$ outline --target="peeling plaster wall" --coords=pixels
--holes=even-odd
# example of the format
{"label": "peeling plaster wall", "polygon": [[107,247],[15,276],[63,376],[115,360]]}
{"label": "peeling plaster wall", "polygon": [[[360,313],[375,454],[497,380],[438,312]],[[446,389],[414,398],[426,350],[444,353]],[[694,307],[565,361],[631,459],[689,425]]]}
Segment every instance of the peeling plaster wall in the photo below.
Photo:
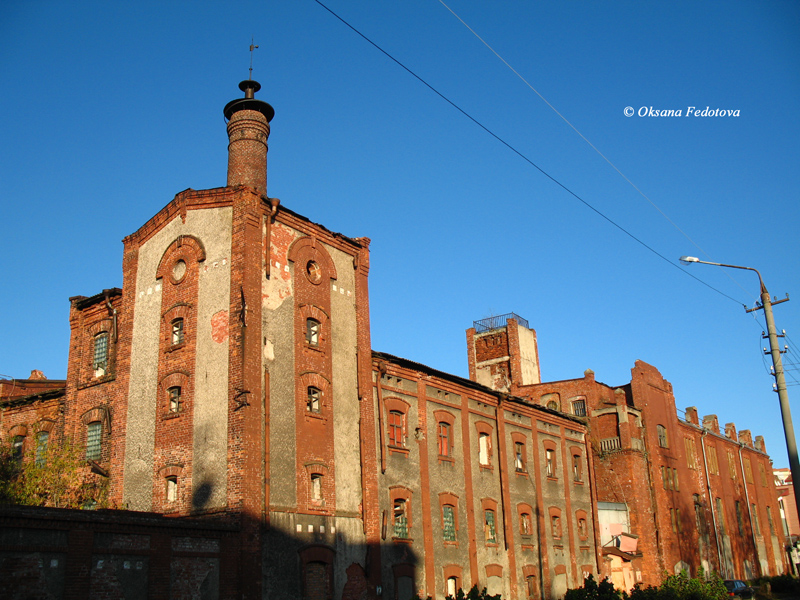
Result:
{"label": "peeling plaster wall", "polygon": [[196,309],[198,326],[194,389],[194,472],[193,493],[202,483],[209,486],[205,507],[224,506],[226,495],[228,346],[226,336],[220,341],[212,339],[212,315],[230,310],[230,265],[232,208],[216,208],[188,211],[185,224],[178,216],[139,247],[132,337],[130,379],[125,458],[123,501],[131,510],[152,510],[155,420],[158,395],[158,373],[160,318],[164,308],[161,302],[162,282],[155,277],[159,263],[168,246],[180,235],[190,235],[199,239],[205,247],[207,260],[200,265],[199,292]]}
{"label": "peeling plaster wall", "polygon": [[288,262],[287,256],[289,247],[300,234],[296,231],[276,221],[272,226],[270,257],[270,279],[264,278],[262,288],[262,309],[264,341],[263,368],[269,372],[269,414],[270,432],[268,441],[270,456],[269,470],[271,506],[292,508],[296,506],[295,442],[294,323],[293,278],[295,269]]}
{"label": "peeling plaster wall", "polygon": [[522,385],[536,384],[541,382],[540,371],[540,367],[538,363],[538,355],[536,335],[534,331],[521,326],[519,326],[518,331],[520,350],[520,360],[522,375]]}
{"label": "peeling plaster wall", "polygon": [[330,247],[326,248],[334,260],[338,278],[331,291],[331,308],[333,372],[337,375],[333,389],[334,435],[334,463],[340,467],[336,469],[336,501],[337,511],[348,513],[357,513],[362,500],[359,437],[359,407],[356,358],[357,336],[355,301],[355,271],[353,267],[353,257]]}

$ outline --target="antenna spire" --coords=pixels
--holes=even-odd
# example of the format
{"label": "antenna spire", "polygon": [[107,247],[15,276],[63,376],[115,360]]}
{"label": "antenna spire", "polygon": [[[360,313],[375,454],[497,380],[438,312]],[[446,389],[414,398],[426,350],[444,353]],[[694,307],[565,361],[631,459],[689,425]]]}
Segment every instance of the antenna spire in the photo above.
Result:
{"label": "antenna spire", "polygon": [[250,60],[249,75],[249,79],[252,80],[252,72],[253,66],[252,68],[253,60],[253,50],[259,48],[259,46],[258,45],[254,45],[254,39],[251,35],[250,55],[251,53]]}

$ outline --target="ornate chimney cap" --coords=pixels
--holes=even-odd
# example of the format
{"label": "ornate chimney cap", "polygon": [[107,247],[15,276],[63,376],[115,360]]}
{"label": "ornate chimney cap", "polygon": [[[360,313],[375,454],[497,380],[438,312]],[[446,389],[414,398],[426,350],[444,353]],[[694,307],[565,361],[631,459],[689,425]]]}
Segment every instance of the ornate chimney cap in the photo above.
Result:
{"label": "ornate chimney cap", "polygon": [[261,85],[256,81],[250,79],[240,82],[239,88],[246,93],[244,98],[236,99],[228,103],[224,108],[224,116],[228,121],[233,114],[242,110],[251,110],[261,112],[269,123],[274,116],[275,112],[272,106],[265,102],[254,98],[254,94],[261,89]]}

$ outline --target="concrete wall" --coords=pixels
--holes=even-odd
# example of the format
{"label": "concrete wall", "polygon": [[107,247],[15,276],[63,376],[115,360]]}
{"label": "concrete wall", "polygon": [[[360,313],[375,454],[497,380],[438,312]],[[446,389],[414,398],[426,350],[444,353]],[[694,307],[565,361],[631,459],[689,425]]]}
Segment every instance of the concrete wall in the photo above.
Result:
{"label": "concrete wall", "polygon": [[156,271],[167,247],[180,235],[195,236],[205,248],[206,260],[200,267],[197,306],[197,343],[194,370],[194,441],[193,456],[195,475],[192,490],[194,494],[197,483],[209,485],[211,490],[206,507],[224,506],[226,499],[228,368],[228,344],[213,340],[211,318],[221,311],[228,312],[230,303],[231,208],[215,208],[188,211],[184,220],[179,217],[174,218],[139,247],[133,320],[123,501],[129,508],[136,510],[151,510],[154,469],[154,442],[158,395],[159,342],[161,314],[166,309],[161,302],[163,281],[156,279]]}

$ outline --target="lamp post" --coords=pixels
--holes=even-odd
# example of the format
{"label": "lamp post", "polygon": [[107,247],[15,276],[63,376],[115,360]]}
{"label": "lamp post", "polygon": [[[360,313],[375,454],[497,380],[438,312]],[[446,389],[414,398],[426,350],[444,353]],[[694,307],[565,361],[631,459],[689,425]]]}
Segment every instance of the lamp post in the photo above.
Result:
{"label": "lamp post", "polygon": [[800,517],[800,464],[798,457],[796,443],[785,380],[777,334],[772,309],[773,304],[785,302],[788,298],[773,303],[759,271],[754,268],[703,261],[691,256],[681,256],[680,261],[685,264],[696,263],[754,271],[759,276],[761,305],[751,309],[745,308],[747,312],[763,308],[766,322],[771,353],[785,436],[786,445],[789,458],[796,508]]}

